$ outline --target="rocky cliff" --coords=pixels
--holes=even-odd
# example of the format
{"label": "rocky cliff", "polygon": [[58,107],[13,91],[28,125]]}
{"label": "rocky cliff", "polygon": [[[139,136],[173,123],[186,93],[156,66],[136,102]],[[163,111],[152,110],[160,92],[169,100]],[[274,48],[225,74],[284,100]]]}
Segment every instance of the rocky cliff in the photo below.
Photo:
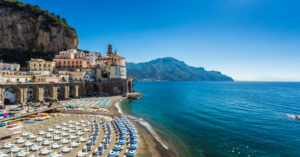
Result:
{"label": "rocky cliff", "polygon": [[6,2],[0,1],[0,51],[8,49],[18,51],[43,52],[56,52],[62,50],[73,49],[77,49],[79,42],[76,30],[68,26],[65,19],[61,20],[59,16],[52,13],[51,14],[47,11],[42,10],[37,6],[35,6],[21,2]]}

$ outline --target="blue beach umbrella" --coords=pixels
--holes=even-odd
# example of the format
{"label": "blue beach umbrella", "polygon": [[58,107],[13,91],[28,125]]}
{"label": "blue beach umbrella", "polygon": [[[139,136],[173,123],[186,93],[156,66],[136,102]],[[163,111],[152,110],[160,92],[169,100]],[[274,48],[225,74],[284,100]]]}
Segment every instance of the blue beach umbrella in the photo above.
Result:
{"label": "blue beach umbrella", "polygon": [[138,138],[139,136],[135,134],[130,137],[131,138]]}
{"label": "blue beach umbrella", "polygon": [[129,127],[134,127],[134,125],[130,124]]}
{"label": "blue beach umbrella", "polygon": [[99,132],[99,130],[95,130],[94,132]]}
{"label": "blue beach umbrella", "polygon": [[104,144],[104,145],[100,147],[103,149],[107,149],[108,145]]}
{"label": "blue beach umbrella", "polygon": [[134,150],[130,150],[126,153],[130,156],[134,156],[136,153],[136,151]]}
{"label": "blue beach umbrella", "polygon": [[130,147],[130,149],[134,149],[138,148],[138,145],[136,144],[132,144]]}
{"label": "blue beach umbrella", "polygon": [[91,141],[87,144],[91,145],[95,145],[96,141]]}
{"label": "blue beach umbrella", "polygon": [[137,129],[135,128],[130,128],[130,130],[134,131],[135,130]]}
{"label": "blue beach umbrella", "polygon": [[121,145],[115,145],[114,148],[115,150],[119,150],[123,148],[123,146]]}
{"label": "blue beach umbrella", "polygon": [[94,133],[93,136],[98,136],[99,134],[98,133]]}
{"label": "blue beach umbrella", "polygon": [[105,140],[104,143],[110,143],[110,140]]}
{"label": "blue beach umbrella", "polygon": [[126,142],[126,140],[119,140],[119,144],[125,144]]}
{"label": "blue beach umbrella", "polygon": [[125,123],[129,125],[133,123],[130,122]]}
{"label": "blue beach umbrella", "polygon": [[110,139],[111,137],[112,136],[107,136],[104,138]]}
{"label": "blue beach umbrella", "polygon": [[121,138],[123,139],[128,138],[128,135],[122,135]]}
{"label": "blue beach umbrella", "polygon": [[125,128],[120,128],[120,130],[124,131],[128,130]]}
{"label": "blue beach umbrella", "polygon": [[111,132],[108,132],[107,135],[111,135]]}
{"label": "blue beach umbrella", "polygon": [[117,152],[115,151],[113,151],[109,153],[108,156],[111,157],[115,157],[117,154]]}
{"label": "blue beach umbrella", "polygon": [[127,131],[123,131],[119,134],[123,135],[129,133]]}
{"label": "blue beach umbrella", "polygon": [[91,151],[92,147],[87,147],[83,150],[86,151]]}
{"label": "blue beach umbrella", "polygon": [[129,142],[134,143],[136,143],[140,141],[139,139],[133,139]]}
{"label": "blue beach umbrella", "polygon": [[97,154],[101,155],[103,152],[103,150],[98,150],[94,153]]}
{"label": "blue beach umbrella", "polygon": [[94,140],[97,140],[97,137],[93,137],[90,139]]}
{"label": "blue beach umbrella", "polygon": [[133,131],[132,130],[131,135],[138,133],[137,131]]}
{"label": "blue beach umbrella", "polygon": [[121,124],[123,125],[118,126],[121,127],[125,127],[125,125]]}

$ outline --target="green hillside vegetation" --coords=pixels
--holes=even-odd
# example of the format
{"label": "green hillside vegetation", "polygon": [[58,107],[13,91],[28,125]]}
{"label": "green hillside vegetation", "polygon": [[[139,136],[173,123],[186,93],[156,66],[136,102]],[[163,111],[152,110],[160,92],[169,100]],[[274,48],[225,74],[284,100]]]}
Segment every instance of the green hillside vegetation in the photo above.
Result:
{"label": "green hillside vegetation", "polygon": [[16,0],[0,0],[0,6],[4,6],[11,7],[17,10],[29,11],[36,15],[37,16],[42,15],[46,18],[48,23],[52,26],[63,26],[63,28],[70,34],[68,34],[71,38],[75,38],[75,34],[73,34],[73,31],[76,32],[75,28],[69,26],[65,18],[61,18],[60,15],[56,15],[53,13],[49,13],[49,11],[48,10],[44,10],[42,9],[37,5],[26,4],[26,3]]}
{"label": "green hillside vegetation", "polygon": [[234,81],[232,78],[222,74],[221,72],[213,71],[206,71],[204,68],[200,67],[192,67],[187,65],[182,61],[180,61],[174,58],[168,57],[166,58],[161,58],[147,62],[134,64],[136,63],[126,63],[127,69],[127,75],[132,77],[137,80],[157,80],[180,81]]}
{"label": "green hillside vegetation", "polygon": [[[25,52],[19,52],[12,50],[7,50],[7,51],[0,53],[1,56],[0,59],[7,63],[15,63],[13,62],[20,64],[21,67],[26,67],[27,65],[27,61],[31,60],[31,58],[35,58],[36,59],[38,58],[43,59],[47,61],[52,61],[52,59],[55,54],[54,52],[45,53],[35,52],[23,51]],[[17,54],[19,55],[16,55]]]}

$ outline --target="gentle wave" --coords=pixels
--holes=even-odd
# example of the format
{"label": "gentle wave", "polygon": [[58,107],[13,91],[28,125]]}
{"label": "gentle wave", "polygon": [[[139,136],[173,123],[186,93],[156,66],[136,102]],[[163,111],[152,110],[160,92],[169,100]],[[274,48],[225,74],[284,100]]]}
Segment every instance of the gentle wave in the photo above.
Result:
{"label": "gentle wave", "polygon": [[118,110],[119,113],[122,114],[123,114],[121,109],[120,106],[120,101],[122,100],[120,100],[116,102],[115,105]]}
{"label": "gentle wave", "polygon": [[143,118],[139,118],[129,115],[125,115],[122,111],[121,107],[120,106],[120,101],[117,101],[115,104],[116,108],[117,108],[119,113],[124,115],[129,118],[132,119],[142,125],[147,128],[147,129],[154,138],[160,143],[161,143],[164,148],[168,149],[168,147],[162,143],[157,134],[150,124],[142,119]]}

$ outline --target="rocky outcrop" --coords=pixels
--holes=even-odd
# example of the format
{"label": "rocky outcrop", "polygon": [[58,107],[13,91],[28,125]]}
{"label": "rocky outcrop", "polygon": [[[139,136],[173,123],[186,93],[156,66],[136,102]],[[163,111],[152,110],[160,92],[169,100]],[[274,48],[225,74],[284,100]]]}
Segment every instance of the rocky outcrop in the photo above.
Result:
{"label": "rocky outcrop", "polygon": [[144,95],[140,93],[129,93],[127,98],[130,99],[137,99],[142,96]]}
{"label": "rocky outcrop", "polygon": [[49,22],[43,15],[38,15],[34,13],[29,10],[19,10],[13,7],[5,5],[0,5],[0,50],[5,50],[9,49],[17,51],[45,52],[55,52],[63,50],[72,49],[77,49],[79,42],[78,37],[74,29],[67,29],[62,25],[54,25]]}

